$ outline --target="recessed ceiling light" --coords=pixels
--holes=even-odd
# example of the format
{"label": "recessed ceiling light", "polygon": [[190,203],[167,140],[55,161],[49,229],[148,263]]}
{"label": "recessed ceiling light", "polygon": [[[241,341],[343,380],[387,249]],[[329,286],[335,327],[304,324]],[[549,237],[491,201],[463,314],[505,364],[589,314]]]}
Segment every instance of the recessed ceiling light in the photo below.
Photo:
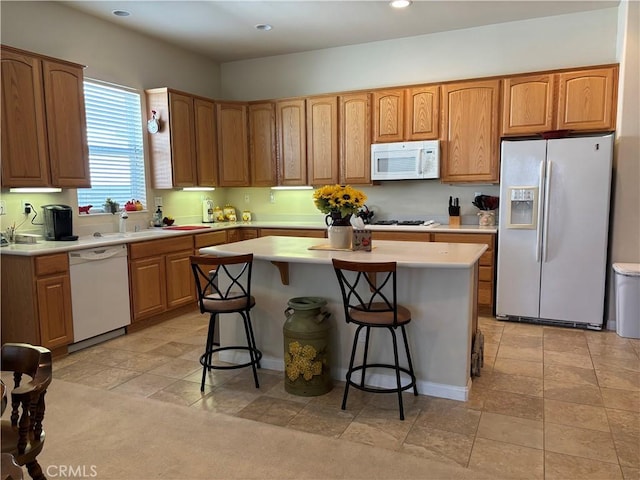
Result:
{"label": "recessed ceiling light", "polygon": [[411,5],[412,1],[408,0],[394,0],[390,2],[390,5],[395,8],[405,8]]}
{"label": "recessed ceiling light", "polygon": [[132,14],[128,11],[124,10],[114,10],[113,9],[112,14],[119,17],[126,17],[131,15]]}
{"label": "recessed ceiling light", "polygon": [[255,25],[255,27],[257,30],[264,31],[268,31],[272,30],[273,27],[271,25],[267,24],[259,24]]}

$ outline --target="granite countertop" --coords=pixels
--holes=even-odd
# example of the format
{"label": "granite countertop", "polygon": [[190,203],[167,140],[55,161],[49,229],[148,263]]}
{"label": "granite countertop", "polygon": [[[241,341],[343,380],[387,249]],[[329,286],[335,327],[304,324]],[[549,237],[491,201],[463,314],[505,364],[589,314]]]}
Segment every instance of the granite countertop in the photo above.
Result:
{"label": "granite countertop", "polygon": [[[238,228],[273,228],[296,229],[324,229],[327,225],[317,222],[303,222],[263,221],[255,221],[253,222],[231,222],[207,224],[192,224],[188,226],[201,227],[189,230],[173,230],[169,227],[144,229],[138,232],[116,233],[102,233],[100,237],[94,237],[93,235],[81,236],[75,241],[49,241],[41,240],[34,244],[11,244],[0,249],[0,254],[19,255],[30,256],[65,252],[84,249],[166,238],[175,236],[188,235]],[[497,226],[462,225],[458,226],[440,225],[432,226],[365,225],[367,229],[374,231],[433,232],[448,233],[497,233]]]}
{"label": "granite countertop", "polygon": [[199,253],[222,255],[237,255],[252,252],[255,259],[280,262],[330,264],[332,258],[362,262],[397,262],[398,266],[418,268],[469,268],[475,264],[488,247],[484,244],[436,243],[429,242],[391,241],[378,240],[373,242],[373,249],[369,251],[337,251],[321,249],[309,249],[312,247],[327,244],[327,239],[310,238],[269,236],[232,243],[202,248]]}

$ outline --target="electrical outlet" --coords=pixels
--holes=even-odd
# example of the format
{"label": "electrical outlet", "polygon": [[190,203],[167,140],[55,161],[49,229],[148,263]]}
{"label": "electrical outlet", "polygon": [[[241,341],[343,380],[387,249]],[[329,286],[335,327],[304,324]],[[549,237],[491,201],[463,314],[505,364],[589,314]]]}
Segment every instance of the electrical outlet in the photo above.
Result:
{"label": "electrical outlet", "polygon": [[7,213],[6,210],[6,201],[4,200],[0,200],[0,215],[4,215]]}
{"label": "electrical outlet", "polygon": [[163,204],[163,198],[161,197],[155,197],[154,200],[154,205],[155,207],[162,206]]}
{"label": "electrical outlet", "polygon": [[275,198],[275,194],[272,190],[270,193],[270,203],[274,204],[275,202],[276,204]]}
{"label": "electrical outlet", "polygon": [[250,203],[250,198],[249,194],[245,194],[244,197],[244,202],[246,203]]}
{"label": "electrical outlet", "polygon": [[32,204],[28,201],[22,200],[21,203],[21,213],[27,215],[33,212],[33,208]]}

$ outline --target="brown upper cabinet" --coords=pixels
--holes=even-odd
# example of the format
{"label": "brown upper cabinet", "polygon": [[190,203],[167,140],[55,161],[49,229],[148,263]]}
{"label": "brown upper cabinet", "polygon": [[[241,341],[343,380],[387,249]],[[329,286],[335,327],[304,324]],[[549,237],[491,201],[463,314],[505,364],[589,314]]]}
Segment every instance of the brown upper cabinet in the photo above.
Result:
{"label": "brown upper cabinet", "polygon": [[558,73],[558,117],[557,129],[592,131],[606,131],[615,129],[618,67],[609,67]]}
{"label": "brown upper cabinet", "polygon": [[502,135],[520,135],[535,134],[552,130],[593,131],[609,131],[615,129],[617,66],[552,73],[508,77],[503,80],[503,98]]}
{"label": "brown upper cabinet", "polygon": [[249,167],[248,127],[247,114],[247,104],[242,102],[222,102],[216,104],[217,109],[218,137],[219,179],[219,186],[223,187],[250,186]]}
{"label": "brown upper cabinet", "polygon": [[392,90],[382,90],[373,92],[374,115],[373,116],[373,143],[393,142],[402,141],[404,137],[403,125],[404,113],[404,89],[396,89]]}
{"label": "brown upper cabinet", "polygon": [[371,165],[370,156],[371,134],[371,95],[367,93],[342,94],[339,98],[339,132],[340,154],[340,184],[371,184]]}
{"label": "brown upper cabinet", "polygon": [[499,131],[498,124],[500,101],[500,79],[493,80],[460,82],[442,85],[442,106],[441,181],[446,183],[467,182],[499,182]]}
{"label": "brown upper cabinet", "polygon": [[157,133],[149,134],[150,155],[152,168],[153,187],[160,189],[178,187],[213,186],[217,185],[217,160],[215,104],[210,100],[166,88],[146,90],[147,108],[151,111],[155,111],[160,127]]}
{"label": "brown upper cabinet", "polygon": [[276,120],[278,140],[277,156],[278,174],[278,184],[290,186],[307,184],[306,139],[306,125],[305,102],[304,98],[281,100],[276,102]]}
{"label": "brown upper cabinet", "polygon": [[42,56],[2,45],[1,50],[1,91],[2,113],[1,119],[2,187],[44,187],[79,188],[90,187],[90,178],[83,82],[83,66],[65,61]]}
{"label": "brown upper cabinet", "polygon": [[313,97],[306,99],[307,133],[307,184],[311,185],[334,184],[338,183],[339,179],[338,150],[338,96],[327,96]]}
{"label": "brown upper cabinet", "polygon": [[549,74],[528,76],[512,77],[503,79],[503,100],[502,131],[503,135],[518,135],[536,133],[547,131],[554,129],[554,74]]}
{"label": "brown upper cabinet", "polygon": [[437,139],[439,135],[439,124],[438,119],[440,96],[440,87],[436,85],[431,85],[399,89],[373,91],[374,110],[373,129],[373,143]]}
{"label": "brown upper cabinet", "polygon": [[438,139],[439,135],[440,86],[436,85],[430,85],[430,86],[407,88],[405,92],[405,117],[404,124],[405,140],[410,141]]}
{"label": "brown upper cabinet", "polygon": [[249,127],[249,157],[251,176],[251,186],[272,186],[277,185],[277,173],[275,107],[274,102],[259,102],[257,103],[250,103],[248,107]]}

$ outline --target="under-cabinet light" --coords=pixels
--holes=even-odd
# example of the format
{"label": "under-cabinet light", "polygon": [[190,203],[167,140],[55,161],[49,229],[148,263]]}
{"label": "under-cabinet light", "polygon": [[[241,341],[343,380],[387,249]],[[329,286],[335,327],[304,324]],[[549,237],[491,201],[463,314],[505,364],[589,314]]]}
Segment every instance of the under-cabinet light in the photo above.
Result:
{"label": "under-cabinet light", "polygon": [[412,2],[409,0],[395,0],[390,2],[390,5],[395,8],[405,8],[411,5]]}
{"label": "under-cabinet light", "polygon": [[10,188],[10,193],[58,193],[62,191],[62,188],[50,187],[18,187],[16,188]]}
{"label": "under-cabinet light", "polygon": [[186,191],[214,191],[215,189],[215,187],[185,187],[181,190]]}
{"label": "under-cabinet light", "polygon": [[311,186],[275,186],[270,188],[273,190],[310,190],[314,188]]}

